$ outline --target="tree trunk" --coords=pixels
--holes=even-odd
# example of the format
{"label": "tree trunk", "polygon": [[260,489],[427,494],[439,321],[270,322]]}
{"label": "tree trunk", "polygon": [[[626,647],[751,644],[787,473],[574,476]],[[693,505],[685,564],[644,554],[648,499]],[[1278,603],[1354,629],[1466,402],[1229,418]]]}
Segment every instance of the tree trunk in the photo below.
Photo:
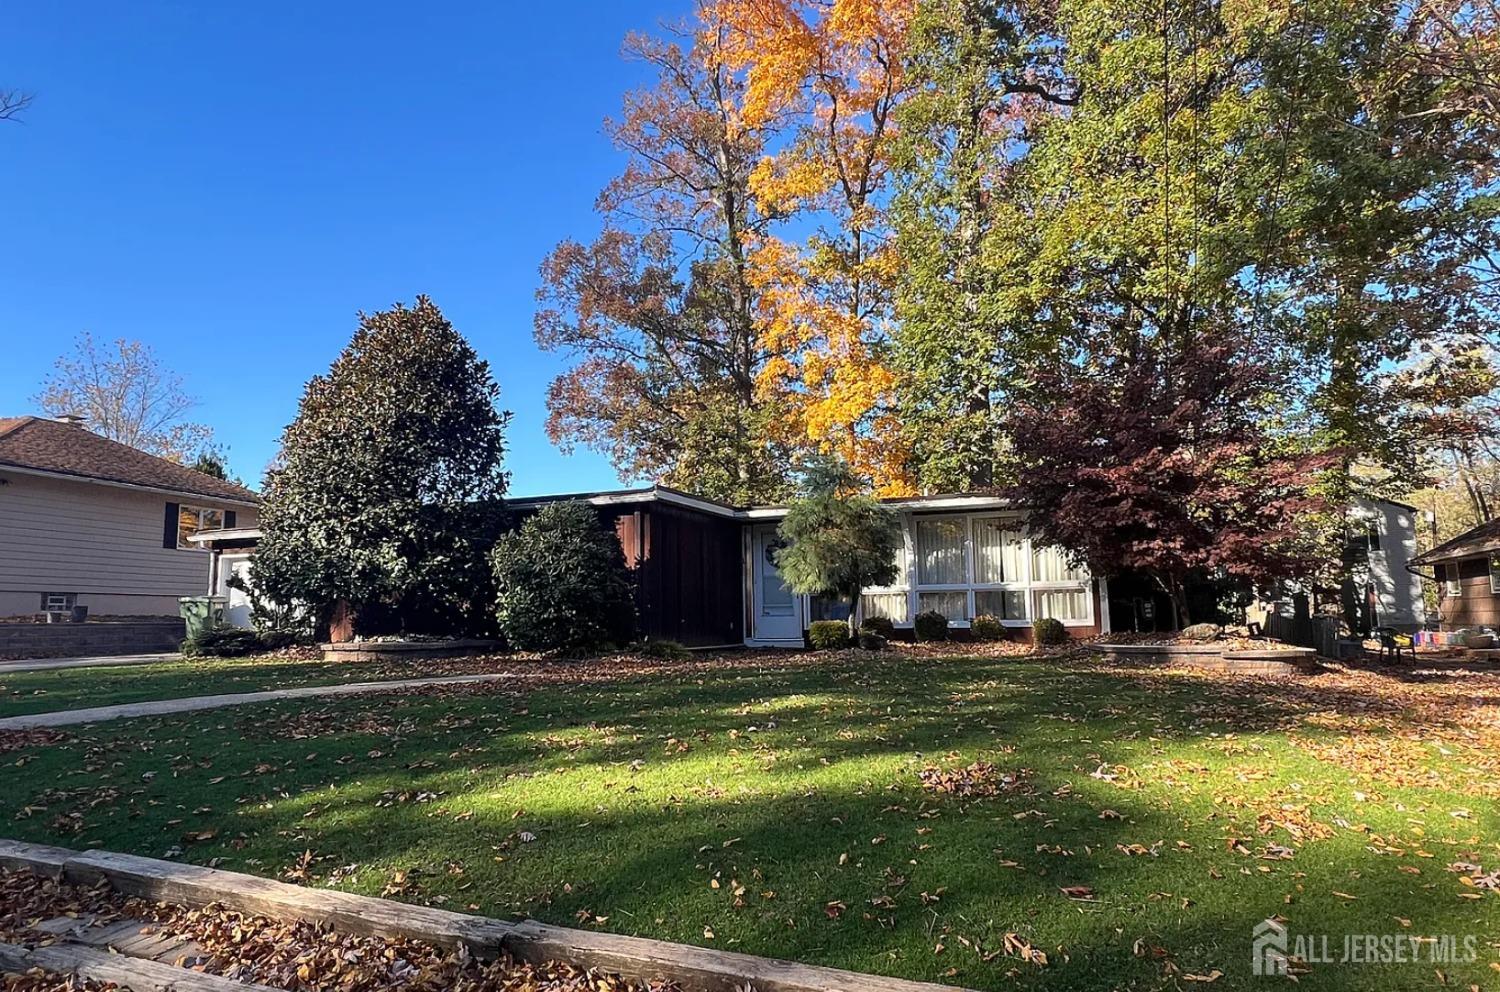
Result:
{"label": "tree trunk", "polygon": [[861,596],[862,590],[855,590],[851,597],[849,612],[847,622],[849,627],[851,642],[857,643],[858,637],[858,623],[856,615]]}
{"label": "tree trunk", "polygon": [[1172,588],[1169,594],[1171,598],[1179,632],[1191,624],[1191,620],[1185,585],[1175,576],[1172,581]]}
{"label": "tree trunk", "polygon": [[1153,577],[1161,590],[1169,597],[1172,607],[1175,622],[1179,631],[1191,624],[1185,585],[1179,576],[1154,574]]}

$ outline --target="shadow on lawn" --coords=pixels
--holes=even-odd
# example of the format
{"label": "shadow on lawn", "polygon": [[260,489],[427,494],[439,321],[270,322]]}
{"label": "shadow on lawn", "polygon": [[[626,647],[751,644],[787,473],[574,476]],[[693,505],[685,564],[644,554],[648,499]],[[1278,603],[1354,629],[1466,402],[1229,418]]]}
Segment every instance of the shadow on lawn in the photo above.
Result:
{"label": "shadow on lawn", "polygon": [[[1090,776],[1096,766],[1147,761],[1164,745],[1287,729],[1322,711],[1401,716],[1402,706],[1362,697],[1349,684],[1290,684],[1083,665],[1068,670],[988,660],[938,663],[878,661],[819,669],[737,669],[719,678],[656,676],[559,688],[491,687],[263,708],[95,728],[96,745],[73,744],[106,775],[141,776],[142,761],[172,759],[180,801],[231,811],[218,842],[187,851],[192,860],[257,858],[254,871],[275,876],[311,849],[315,877],[350,863],[369,867],[356,885],[378,895],[396,869],[421,869],[395,896],[539,918],[903,976],[990,988],[1172,988],[1180,980],[1169,971],[1225,975],[1213,988],[1249,988],[1249,929],[1263,918],[1283,913],[1295,928],[1387,932],[1393,911],[1411,916],[1419,933],[1495,932],[1493,900],[1476,905],[1437,897],[1366,848],[1366,834],[1343,832],[1287,862],[1223,847],[1224,836],[1253,837],[1254,811],[1218,808],[1208,794],[1164,798]],[[994,798],[966,800],[924,792],[915,773],[930,762],[950,766],[980,758],[1025,775],[1022,788]],[[1327,967],[1303,981],[1314,988],[1411,988],[1414,973]],[[250,747],[264,771],[200,767],[191,756],[228,732]],[[997,953],[1014,932],[1051,958],[1046,968]],[[101,823],[100,840],[159,856],[154,844]],[[383,801],[392,789],[435,794],[432,801]],[[1069,899],[1064,887],[1086,886],[1094,899]],[[240,830],[250,836],[242,852],[225,842]],[[152,842],[181,832],[168,819]],[[1357,903],[1329,893],[1360,886]],[[59,842],[30,821],[27,833]],[[655,775],[676,776],[638,792]]]}

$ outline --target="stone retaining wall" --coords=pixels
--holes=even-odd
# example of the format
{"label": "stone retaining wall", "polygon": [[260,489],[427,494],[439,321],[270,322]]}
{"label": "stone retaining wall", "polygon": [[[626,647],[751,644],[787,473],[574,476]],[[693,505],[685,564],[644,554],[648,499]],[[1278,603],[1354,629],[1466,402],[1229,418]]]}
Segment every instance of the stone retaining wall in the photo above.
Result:
{"label": "stone retaining wall", "polygon": [[44,658],[90,656],[117,656],[178,651],[185,635],[184,622],[179,618],[163,618],[159,620],[119,622],[95,622],[56,624],[0,623],[0,657],[23,658]]}
{"label": "stone retaining wall", "polygon": [[1316,653],[1313,649],[1292,647],[1237,650],[1210,643],[1206,644],[1100,644],[1100,648],[1110,660],[1183,664],[1210,670],[1269,675],[1290,675],[1316,668]]}
{"label": "stone retaining wall", "polygon": [[457,639],[442,641],[352,641],[320,644],[323,661],[368,662],[398,660],[455,658],[496,653],[502,648],[498,640]]}

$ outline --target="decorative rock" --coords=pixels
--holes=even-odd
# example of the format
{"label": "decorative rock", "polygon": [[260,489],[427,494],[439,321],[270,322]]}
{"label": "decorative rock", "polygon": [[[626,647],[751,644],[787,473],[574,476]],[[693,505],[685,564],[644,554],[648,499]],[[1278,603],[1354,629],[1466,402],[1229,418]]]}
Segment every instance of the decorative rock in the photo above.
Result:
{"label": "decorative rock", "polygon": [[1180,632],[1183,639],[1201,642],[1207,642],[1217,640],[1223,633],[1224,628],[1219,625],[1207,623],[1189,625]]}

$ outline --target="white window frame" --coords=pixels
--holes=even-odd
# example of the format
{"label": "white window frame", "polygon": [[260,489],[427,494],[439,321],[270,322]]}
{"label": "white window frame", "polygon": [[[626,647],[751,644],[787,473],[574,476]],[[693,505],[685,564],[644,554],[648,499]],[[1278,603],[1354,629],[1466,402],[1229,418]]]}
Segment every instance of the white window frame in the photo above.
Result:
{"label": "white window frame", "polygon": [[1459,563],[1455,561],[1445,564],[1444,569],[1443,588],[1444,598],[1462,598],[1462,588],[1459,576]]}
{"label": "white window frame", "polygon": [[964,577],[970,580],[974,573],[972,518],[969,514],[950,513],[912,515],[906,518],[906,527],[910,535],[909,539],[912,556],[911,579],[908,610],[909,619],[913,622],[920,611],[920,599],[922,593],[965,593],[965,618],[960,620],[949,619],[950,628],[968,628],[974,613],[972,582],[923,584],[920,580],[920,562],[917,555],[917,527],[919,522],[962,521],[963,528]]}
{"label": "white window frame", "polygon": [[[868,594],[906,594],[908,619],[894,626],[909,629],[920,609],[920,594],[932,592],[957,592],[965,594],[967,619],[948,621],[951,629],[966,629],[976,614],[976,592],[1023,592],[1027,617],[999,620],[1005,627],[1028,628],[1039,614],[1039,594],[1050,591],[1082,591],[1086,607],[1086,616],[1080,619],[1060,621],[1067,627],[1091,627],[1098,623],[1093,577],[1085,573],[1082,579],[1051,582],[1033,582],[1033,542],[1031,529],[1022,516],[993,510],[959,513],[902,513],[903,546],[900,553],[900,578],[897,584],[863,590]],[[963,520],[964,526],[965,583],[920,583],[916,546],[918,521]],[[975,520],[1000,519],[1007,530],[1021,533],[1020,557],[1023,575],[996,583],[975,582]]]}
{"label": "white window frame", "polygon": [[[188,541],[184,541],[181,522],[181,515],[188,512],[192,512],[197,514],[199,524],[195,534],[210,529],[222,529],[225,525],[226,513],[223,509],[189,504],[179,504],[178,511],[177,550],[201,551],[206,553],[212,551],[205,546]],[[220,519],[219,528],[204,527],[204,515],[208,513],[217,513]]]}

